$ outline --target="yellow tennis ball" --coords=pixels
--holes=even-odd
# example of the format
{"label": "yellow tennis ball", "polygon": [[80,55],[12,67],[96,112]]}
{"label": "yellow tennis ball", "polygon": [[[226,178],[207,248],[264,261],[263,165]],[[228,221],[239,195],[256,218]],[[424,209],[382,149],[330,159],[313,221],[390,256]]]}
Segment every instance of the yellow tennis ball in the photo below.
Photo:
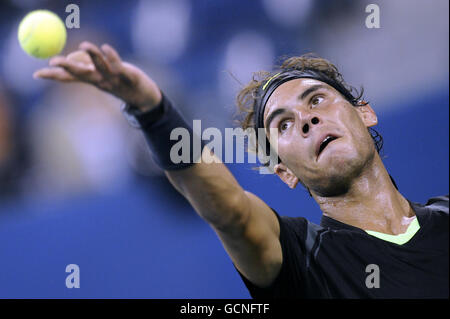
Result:
{"label": "yellow tennis ball", "polygon": [[37,10],[29,13],[24,17],[19,26],[18,33],[18,39],[21,46],[26,53],[37,58],[45,59],[55,55],[61,52],[65,46],[67,34],[65,26],[62,20],[53,12],[46,10]]}

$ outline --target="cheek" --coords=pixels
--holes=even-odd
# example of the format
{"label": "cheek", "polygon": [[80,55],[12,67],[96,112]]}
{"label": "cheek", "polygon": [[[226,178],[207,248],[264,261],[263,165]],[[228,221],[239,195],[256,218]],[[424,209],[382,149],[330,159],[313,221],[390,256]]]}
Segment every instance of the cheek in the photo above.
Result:
{"label": "cheek", "polygon": [[372,139],[369,132],[368,133],[368,129],[359,116],[357,112],[356,111],[352,119],[353,125],[349,126],[350,135],[353,137],[354,141],[355,144],[360,146],[369,145],[372,143]]}
{"label": "cheek", "polygon": [[278,153],[281,159],[286,159],[286,160],[290,158],[290,156],[293,152],[293,148],[295,148],[290,142],[283,138],[280,138],[278,141]]}
{"label": "cheek", "polygon": [[345,106],[337,111],[335,115],[336,120],[340,128],[341,128],[348,132],[346,133],[351,136],[355,139],[364,139],[364,136],[367,129],[360,117],[358,113],[352,105],[346,104]]}
{"label": "cheek", "polygon": [[305,145],[303,145],[297,140],[290,140],[288,141],[281,139],[278,145],[278,153],[281,160],[291,171],[296,172],[303,172],[311,169],[306,166],[311,164],[311,160],[308,156],[308,151]]}
{"label": "cheek", "polygon": [[302,149],[301,143],[299,141],[295,141],[292,137],[283,137],[278,140],[278,153],[280,158],[285,164],[289,166],[291,164],[292,164],[298,160],[301,155],[305,153]]}

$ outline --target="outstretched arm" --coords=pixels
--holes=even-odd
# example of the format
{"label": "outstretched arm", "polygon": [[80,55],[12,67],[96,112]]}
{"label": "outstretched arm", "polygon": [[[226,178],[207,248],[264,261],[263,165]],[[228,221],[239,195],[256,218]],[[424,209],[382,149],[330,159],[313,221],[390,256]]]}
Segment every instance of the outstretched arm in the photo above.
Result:
{"label": "outstretched arm", "polygon": [[[181,170],[165,170],[166,175],[175,188],[187,199],[201,217],[214,229],[237,268],[254,284],[261,287],[270,285],[276,277],[281,267],[282,253],[279,238],[279,224],[275,215],[263,201],[251,193],[244,191],[224,164],[217,159],[217,163],[198,163]],[[118,53],[110,45],[104,45],[99,48],[90,42],[83,42],[77,50],[66,57],[60,56],[50,59],[50,67],[36,71],[34,77],[66,82],[82,82],[91,84],[114,95],[144,112],[152,110],[161,102],[162,96],[157,84],[136,66],[122,61]],[[206,146],[202,152],[211,152]]]}

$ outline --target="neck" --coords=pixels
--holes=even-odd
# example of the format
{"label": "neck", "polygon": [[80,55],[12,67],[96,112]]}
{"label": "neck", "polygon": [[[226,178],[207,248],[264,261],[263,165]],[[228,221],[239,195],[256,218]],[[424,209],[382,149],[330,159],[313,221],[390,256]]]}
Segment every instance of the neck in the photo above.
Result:
{"label": "neck", "polygon": [[377,154],[368,168],[358,177],[353,181],[348,191],[344,194],[333,197],[323,197],[313,194],[314,198],[319,205],[324,215],[358,228],[394,235],[404,233],[412,220],[411,218],[415,215],[407,200],[400,194],[393,184],[380,158]]}

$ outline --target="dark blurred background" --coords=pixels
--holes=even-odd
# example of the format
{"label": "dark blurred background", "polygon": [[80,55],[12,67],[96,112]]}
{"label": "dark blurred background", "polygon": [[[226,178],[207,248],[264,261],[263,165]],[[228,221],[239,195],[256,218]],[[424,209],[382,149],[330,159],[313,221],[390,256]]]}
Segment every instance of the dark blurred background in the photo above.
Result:
{"label": "dark blurred background", "polygon": [[[182,0],[86,1],[2,0],[0,6],[0,175],[0,298],[249,298],[248,292],[214,233],[165,179],[150,157],[140,132],[128,126],[120,112],[120,101],[89,86],[78,84],[59,84],[32,79],[32,73],[49,62],[28,57],[21,49],[17,40],[17,26],[27,12],[36,9],[50,9],[65,20],[68,3],[78,4],[81,11],[81,28],[68,30],[68,42],[63,54],[73,51],[82,40],[112,44],[126,60],[136,64],[149,73],[189,119],[202,119],[202,127],[233,127],[234,100],[241,84],[250,80],[252,72],[272,69],[281,56],[314,52],[330,60],[338,66],[347,82],[358,88],[363,84],[366,97],[379,116],[378,130],[384,137],[384,163],[403,193],[410,201],[422,203],[432,196],[449,193],[449,119],[448,63],[449,59],[449,2],[445,0],[350,1],[346,0],[267,0],[241,1]],[[253,170],[254,164],[227,164],[243,187],[257,194],[282,215],[303,216],[319,224],[321,212],[304,189],[291,190],[272,175],[262,175]],[[380,5],[381,29],[369,29],[365,27],[366,7],[370,2]],[[67,289],[65,267],[71,263],[79,265],[81,273],[81,289]]]}

